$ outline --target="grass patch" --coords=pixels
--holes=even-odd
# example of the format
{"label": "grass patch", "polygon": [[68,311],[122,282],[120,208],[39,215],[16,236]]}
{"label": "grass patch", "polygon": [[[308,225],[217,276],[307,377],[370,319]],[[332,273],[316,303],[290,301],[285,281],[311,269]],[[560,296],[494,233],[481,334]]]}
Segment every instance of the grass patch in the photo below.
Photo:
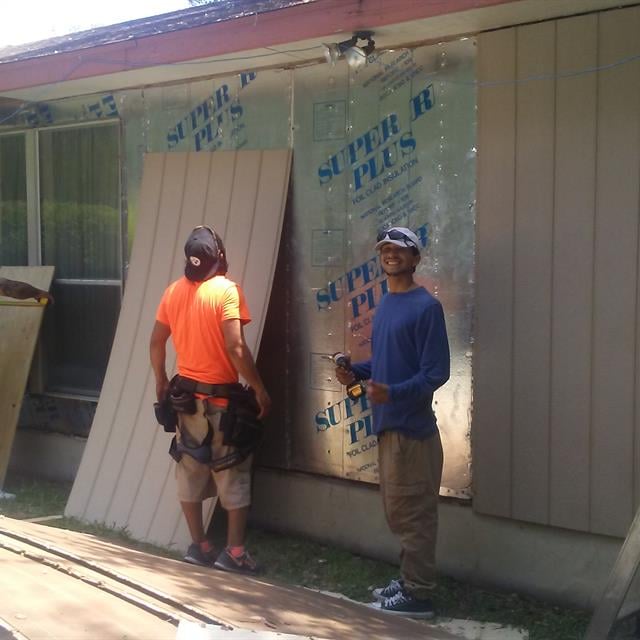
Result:
{"label": "grass patch", "polygon": [[[342,594],[357,601],[371,602],[370,593],[373,588],[387,584],[393,578],[399,576],[397,566],[355,555],[350,552],[307,540],[254,529],[249,532],[247,544],[261,564],[266,565],[266,576],[278,581]],[[440,575],[434,598],[436,609],[441,618],[469,619],[481,622],[491,622],[529,630],[529,640],[582,640],[590,617],[586,612],[558,607],[516,594],[484,589]]]}
{"label": "grass patch", "polygon": [[[397,566],[355,555],[347,551],[307,539],[253,529],[248,532],[247,543],[252,552],[265,569],[264,577],[278,582],[342,594],[357,601],[369,602],[371,588],[383,585],[399,574]],[[554,606],[517,594],[483,589],[442,576],[433,598],[441,618],[458,618],[497,623],[528,630],[530,640],[580,640],[584,636],[589,620],[587,613]],[[0,500],[0,514],[19,519],[62,514],[71,486],[19,476],[8,476],[4,491],[16,494],[16,500]],[[89,533],[112,543],[161,556],[179,559],[180,555],[174,551],[135,540],[125,528],[113,528],[99,523],[87,524],[73,518],[61,518],[44,523],[51,526]],[[224,519],[214,523],[214,540],[219,547],[223,544]]]}
{"label": "grass patch", "polygon": [[29,519],[39,517],[62,514],[71,488],[71,483],[59,483],[36,479],[20,475],[8,474],[4,486],[4,492],[17,495],[15,499],[0,499],[0,514],[17,519]]}
{"label": "grass patch", "polygon": [[369,602],[371,589],[389,582],[391,578],[397,576],[398,568],[389,564],[355,555],[347,551],[300,538],[282,535],[252,528],[247,537],[247,545],[261,565],[265,566],[267,577],[286,583],[343,594],[349,598],[364,602]]}

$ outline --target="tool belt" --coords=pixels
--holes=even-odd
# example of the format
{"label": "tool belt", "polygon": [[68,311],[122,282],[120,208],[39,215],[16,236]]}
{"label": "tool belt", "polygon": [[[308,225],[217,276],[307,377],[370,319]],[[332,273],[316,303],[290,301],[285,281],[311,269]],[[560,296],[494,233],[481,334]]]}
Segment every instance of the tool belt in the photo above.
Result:
{"label": "tool belt", "polygon": [[174,411],[193,415],[197,411],[194,393],[199,393],[211,397],[219,397],[228,399],[228,404],[220,419],[220,429],[223,433],[223,444],[231,447],[231,452],[224,456],[212,460],[211,445],[214,431],[209,423],[206,438],[196,447],[189,447],[175,437],[172,440],[169,453],[178,463],[185,453],[201,463],[206,464],[216,471],[221,471],[241,463],[260,446],[263,436],[263,425],[257,417],[260,409],[255,397],[255,391],[238,383],[220,384],[210,384],[177,375],[171,380],[168,398]]}
{"label": "tool belt", "polygon": [[228,398],[235,393],[241,393],[246,389],[240,383],[214,384],[205,383],[183,376],[177,375],[172,379],[172,383],[180,390],[193,394],[197,393],[212,397],[219,397]]}

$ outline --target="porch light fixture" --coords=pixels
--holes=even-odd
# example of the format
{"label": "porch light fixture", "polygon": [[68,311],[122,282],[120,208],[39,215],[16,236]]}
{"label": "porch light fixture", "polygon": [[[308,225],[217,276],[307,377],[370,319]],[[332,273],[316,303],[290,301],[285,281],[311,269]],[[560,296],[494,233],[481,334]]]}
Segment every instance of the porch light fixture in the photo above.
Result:
{"label": "porch light fixture", "polygon": [[[333,66],[340,57],[344,57],[350,67],[356,71],[366,64],[367,58],[375,49],[375,42],[373,39],[373,32],[369,31],[357,31],[350,39],[337,43],[323,44],[323,48],[324,58]],[[362,40],[367,42],[362,46],[358,46],[358,42]]]}

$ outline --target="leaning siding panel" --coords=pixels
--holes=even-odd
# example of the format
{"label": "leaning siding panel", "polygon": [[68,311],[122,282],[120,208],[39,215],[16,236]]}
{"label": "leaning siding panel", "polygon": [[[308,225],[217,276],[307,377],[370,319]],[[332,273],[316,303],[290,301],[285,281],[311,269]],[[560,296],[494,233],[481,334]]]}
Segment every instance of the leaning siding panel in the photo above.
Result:
{"label": "leaning siding panel", "polygon": [[[165,469],[163,456],[159,455],[157,449],[167,450],[166,436],[161,430],[133,429],[129,445],[126,450],[106,518],[107,522],[128,522],[133,534],[134,519],[147,512],[154,514],[164,482],[162,474]],[[168,203],[167,214],[172,220],[163,236],[170,245],[169,251],[163,256],[156,250],[157,259],[164,260],[165,268],[170,270],[167,276],[171,281],[178,276],[184,263],[184,258],[179,246],[182,232],[186,227],[185,235],[195,226],[202,223],[206,193],[202,186],[208,183],[210,155],[206,155],[206,161],[201,161],[196,155],[176,154],[183,164],[178,167],[165,166],[167,170],[159,179],[158,183],[173,189],[176,195],[174,201]],[[142,352],[140,365],[144,368],[146,379],[142,400],[138,399],[140,412],[151,406],[155,399],[155,379]],[[148,337],[151,331],[159,298],[150,299],[146,314],[141,323]],[[134,514],[132,509],[138,493],[131,491],[131,487],[140,487],[144,477],[149,485],[141,488],[141,492],[145,497],[145,505],[138,504]],[[167,369],[170,376],[174,368],[175,361],[172,349],[167,355]],[[130,368],[126,376],[138,375],[134,369]],[[144,464],[140,464],[141,455],[145,456]],[[144,349],[144,340],[140,340],[140,347]],[[151,275],[157,265],[152,265]]]}
{"label": "leaning siding panel", "polygon": [[[167,284],[181,275],[183,260],[182,247],[190,228],[203,222],[219,229],[225,238],[230,261],[230,275],[253,293],[248,300],[255,324],[262,327],[270,290],[268,286],[256,287],[241,278],[252,250],[246,239],[248,231],[256,226],[255,218],[272,230],[258,253],[263,266],[263,282],[271,284],[285,204],[291,151],[272,151],[150,154],[146,157],[141,199],[141,210],[133,253],[131,271],[113,351],[96,417],[66,511],[68,515],[128,528],[137,537],[165,544],[185,545],[188,540],[187,532],[181,521],[171,473],[171,461],[167,454],[170,437],[162,432],[153,419],[151,406],[155,396],[154,378],[149,365],[148,342],[160,296]],[[261,170],[268,166],[271,177],[277,175],[283,183],[261,180]],[[169,373],[175,361],[173,350],[168,349],[167,365]],[[258,328],[249,345],[255,353],[260,335]]]}
{"label": "leaning siding panel", "polygon": [[[155,229],[153,254],[146,267],[147,277],[142,289],[128,292],[137,296],[141,310],[137,324],[129,328],[134,334],[130,361],[125,369],[114,374],[124,378],[125,384],[119,399],[112,424],[108,425],[110,437],[89,505],[83,516],[90,521],[102,521],[119,523],[115,520],[106,521],[127,456],[131,451],[137,426],[150,410],[153,397],[146,394],[151,375],[149,361],[148,341],[158,302],[165,287],[171,276],[171,260],[176,240],[179,216],[183,199],[188,155],[184,153],[167,154],[163,173],[151,188],[161,188],[161,194],[156,224],[146,220],[141,216],[138,233],[144,233],[147,226]],[[134,451],[136,459],[146,461],[147,451]]]}
{"label": "leaning siding panel", "polygon": [[[141,215],[148,217],[150,221],[145,228],[145,232],[136,235],[131,259],[127,284],[108,366],[93,424],[104,425],[97,429],[93,429],[78,470],[66,508],[65,513],[81,518],[85,517],[86,510],[94,489],[111,434],[110,426],[113,422],[125,383],[123,372],[129,368],[135,336],[134,329],[140,321],[141,306],[137,297],[138,293],[144,289],[148,276],[148,266],[153,249],[156,230],[157,211],[160,205],[161,192],[154,181],[162,174],[165,160],[165,155],[149,155],[145,161],[145,169],[140,192],[146,194]],[[136,295],[129,294],[129,290],[135,291]]]}

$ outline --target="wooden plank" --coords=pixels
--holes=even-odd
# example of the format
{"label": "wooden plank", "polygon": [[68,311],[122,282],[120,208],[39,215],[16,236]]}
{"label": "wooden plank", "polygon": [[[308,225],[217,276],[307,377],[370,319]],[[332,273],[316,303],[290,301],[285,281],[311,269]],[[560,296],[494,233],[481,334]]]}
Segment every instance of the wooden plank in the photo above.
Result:
{"label": "wooden plank", "polygon": [[[627,615],[637,614],[637,604],[632,604],[633,597],[628,598],[629,590],[635,579],[640,561],[640,512],[637,512],[631,525],[601,595],[600,600],[596,603],[590,623],[583,640],[600,640],[611,637],[610,634],[619,617]],[[623,603],[627,605],[631,604],[633,608],[625,612],[623,608]]]}
{"label": "wooden plank", "polygon": [[[170,437],[156,425],[151,409],[155,394],[155,384],[149,363],[148,340],[162,292],[168,283],[182,275],[184,262],[183,245],[190,230],[199,223],[212,224],[225,240],[230,261],[240,274],[244,274],[244,263],[253,250],[252,243],[270,244],[271,258],[262,252],[261,282],[271,284],[279,234],[264,234],[261,229],[280,229],[288,186],[272,181],[289,179],[290,152],[273,151],[259,152],[237,152],[152,154],[147,157],[140,201],[143,208],[136,237],[145,232],[152,237],[151,246],[144,245],[141,259],[132,268],[125,297],[133,311],[119,321],[119,331],[128,352],[128,358],[119,357],[117,369],[110,364],[107,375],[106,386],[110,384],[118,391],[107,396],[115,400],[116,408],[102,413],[107,419],[95,420],[85,453],[96,467],[78,472],[74,486],[87,480],[92,485],[88,495],[67,506],[66,513],[89,520],[106,521],[109,525],[126,526],[135,537],[184,548],[189,541],[175,494],[172,463],[167,453]],[[255,298],[248,301],[255,322],[262,327],[270,291],[268,286],[253,287]],[[173,350],[169,347],[167,361],[168,374],[176,362]],[[258,185],[271,183],[271,188],[258,197]],[[122,346],[114,343],[114,354],[122,354]],[[259,236],[248,233],[255,227],[259,229]],[[266,177],[261,179],[261,168],[266,169]],[[257,216],[260,220],[256,227],[253,220]],[[98,452],[93,442],[103,448]],[[271,189],[280,196],[274,198]]]}
{"label": "wooden plank", "polygon": [[[34,301],[20,301],[5,297],[0,297],[0,337],[0,414],[2,418],[0,425],[0,490],[3,486],[9,462],[22,401],[45,307]],[[29,283],[39,289],[48,291],[53,277],[54,266],[25,267],[2,266],[0,270],[0,277]],[[15,304],[21,302],[33,302],[35,305]]]}
{"label": "wooden plank", "polygon": [[[120,640],[131,636],[133,629],[137,638],[153,638],[159,640],[173,640],[176,636],[176,626],[156,615],[110,594],[91,586],[72,576],[46,567],[21,555],[0,549],[0,559],[3,569],[0,573],[0,588],[3,594],[3,613],[20,633],[22,638],[72,638],[76,640],[88,640],[96,638],[103,640]],[[0,638],[15,639],[14,634],[4,635],[0,626]],[[88,572],[76,570],[79,574],[85,576]],[[69,615],[60,615],[63,610]],[[97,583],[97,577],[91,576]]]}
{"label": "wooden plank", "polygon": [[474,411],[472,427],[474,509],[482,513],[509,516],[511,512],[511,436],[513,263],[515,132],[515,31],[511,29],[481,35],[478,40],[478,76],[479,80],[478,105],[478,198],[476,228],[476,290],[474,362]]}
{"label": "wooden plank", "polygon": [[[640,102],[639,63],[638,59],[602,70],[598,75],[598,116],[595,243],[594,328],[593,374],[591,458],[592,462],[591,491],[591,531],[602,534],[624,535],[633,516],[635,397],[635,351],[637,311],[638,217],[640,161],[638,151]],[[640,53],[640,8],[599,14],[599,66],[612,65]]]}
{"label": "wooden plank", "polygon": [[99,426],[91,430],[77,474],[65,510],[66,516],[84,517],[107,447],[114,418],[125,383],[124,373],[129,366],[141,310],[138,295],[144,288],[148,274],[148,269],[157,229],[157,211],[160,205],[161,190],[157,188],[157,176],[162,175],[165,159],[161,153],[145,157],[141,191],[138,229],[144,229],[145,233],[137,233],[134,240],[125,292],[110,357],[93,424]]}
{"label": "wooden plank", "polygon": [[[389,615],[347,600],[333,597],[307,589],[272,583],[264,579],[212,570],[114,545],[89,535],[4,518],[0,529],[17,535],[58,548],[105,568],[197,610],[236,628],[254,632],[257,640],[262,632],[269,632],[300,635],[302,640],[348,638],[352,640],[455,640],[459,637],[417,621]],[[101,636],[93,627],[90,634],[72,636],[84,640],[114,637],[110,635]],[[74,594],[80,617],[85,611],[83,594]],[[156,635],[133,632],[127,637],[156,639]],[[54,607],[51,611],[60,618],[60,608]],[[36,633],[33,638],[52,637]],[[24,594],[20,594],[29,601],[38,601]],[[74,610],[73,603],[66,603],[68,610]],[[3,562],[3,574],[7,565]],[[128,627],[135,630],[135,624]]]}
{"label": "wooden plank", "polygon": [[597,77],[595,73],[572,75],[576,70],[597,66],[597,15],[589,15],[558,22],[557,35],[556,152],[555,156],[556,176],[553,250],[553,294],[550,439],[550,523],[555,526],[587,531],[589,527],[590,430],[591,362],[594,218],[595,212],[596,112]]}
{"label": "wooden plank", "polygon": [[517,33],[517,86],[515,231],[514,272],[513,400],[512,453],[512,517],[545,524],[548,520],[549,462],[549,397],[552,244],[554,172],[554,119],[555,23],[547,22],[518,28]]}

